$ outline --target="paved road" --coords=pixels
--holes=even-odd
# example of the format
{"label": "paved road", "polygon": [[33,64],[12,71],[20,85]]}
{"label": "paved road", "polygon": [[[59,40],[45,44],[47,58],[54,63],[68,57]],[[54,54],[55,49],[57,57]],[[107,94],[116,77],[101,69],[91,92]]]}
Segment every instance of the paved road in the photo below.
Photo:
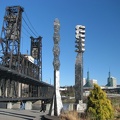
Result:
{"label": "paved road", "polygon": [[0,120],[41,120],[41,118],[43,115],[47,115],[48,113],[48,111],[44,112],[39,112],[39,110],[26,110],[12,109],[0,109]]}

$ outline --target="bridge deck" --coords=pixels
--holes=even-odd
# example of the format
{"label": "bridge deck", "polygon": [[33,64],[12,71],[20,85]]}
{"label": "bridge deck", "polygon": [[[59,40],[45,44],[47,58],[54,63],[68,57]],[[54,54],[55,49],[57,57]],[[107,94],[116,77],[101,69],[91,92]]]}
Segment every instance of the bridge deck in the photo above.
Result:
{"label": "bridge deck", "polygon": [[17,102],[15,101],[22,101],[20,100],[25,101],[31,101],[44,100],[51,100],[51,98],[47,97],[25,97],[27,98],[22,97],[20,98],[0,98],[0,102],[12,102],[10,101],[15,102],[13,101]]}
{"label": "bridge deck", "polygon": [[1,65],[0,66],[0,93],[1,91],[0,98],[0,102],[17,101],[23,100],[26,101],[30,100],[31,101],[46,99],[50,99],[52,98],[54,86],[45,82],[41,81],[39,81],[39,80],[24,74],[18,72],[14,70],[8,68]]}
{"label": "bridge deck", "polygon": [[42,86],[46,86],[53,87],[53,86],[49,84],[42,81],[40,81],[31,77],[28,76],[21,73],[19,73],[14,70],[8,68],[1,65],[0,66],[0,72],[1,76],[6,78],[9,77],[7,78],[14,77],[12,78],[17,81],[21,80],[19,81],[25,83],[29,83],[36,84]]}

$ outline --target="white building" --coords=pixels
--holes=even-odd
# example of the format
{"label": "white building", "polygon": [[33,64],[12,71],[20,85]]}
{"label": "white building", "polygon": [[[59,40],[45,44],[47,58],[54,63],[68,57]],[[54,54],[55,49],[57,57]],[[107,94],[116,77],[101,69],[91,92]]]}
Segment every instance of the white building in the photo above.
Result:
{"label": "white building", "polygon": [[112,77],[110,72],[109,70],[109,74],[107,75],[109,75],[107,79],[107,85],[105,86],[112,87],[117,87],[117,81],[115,77]]}
{"label": "white building", "polygon": [[117,87],[117,82],[115,77],[111,77],[111,79],[110,80],[112,81],[110,81],[112,86],[113,87]]}
{"label": "white building", "polygon": [[[96,84],[97,84],[97,80],[95,79],[91,79],[90,81],[91,85]],[[86,78],[83,78],[83,87],[86,83]]]}
{"label": "white building", "polygon": [[90,81],[91,85],[96,84],[97,84],[97,80],[95,79],[91,79]]}
{"label": "white building", "polygon": [[86,78],[83,78],[83,87],[86,83]]}

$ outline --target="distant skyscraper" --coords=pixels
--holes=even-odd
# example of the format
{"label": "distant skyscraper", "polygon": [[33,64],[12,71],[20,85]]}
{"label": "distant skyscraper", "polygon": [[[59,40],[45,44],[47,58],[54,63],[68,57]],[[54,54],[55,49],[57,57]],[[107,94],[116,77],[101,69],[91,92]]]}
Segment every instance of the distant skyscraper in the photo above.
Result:
{"label": "distant skyscraper", "polygon": [[117,85],[116,78],[112,77],[110,71],[109,72],[107,80],[107,85],[105,86],[112,87],[117,87]]}
{"label": "distant skyscraper", "polygon": [[87,75],[86,84],[82,87],[92,87],[93,85],[93,83],[92,85],[89,79],[89,72],[88,70]]}
{"label": "distant skyscraper", "polygon": [[116,78],[112,77],[111,78],[111,82],[113,87],[117,87],[117,83]]}
{"label": "distant skyscraper", "polygon": [[86,85],[89,86],[87,85],[92,86],[90,85],[94,86],[92,85],[97,84],[97,80],[95,79],[90,79],[89,76],[89,70],[87,73],[87,78],[83,78],[83,85],[85,88]]}

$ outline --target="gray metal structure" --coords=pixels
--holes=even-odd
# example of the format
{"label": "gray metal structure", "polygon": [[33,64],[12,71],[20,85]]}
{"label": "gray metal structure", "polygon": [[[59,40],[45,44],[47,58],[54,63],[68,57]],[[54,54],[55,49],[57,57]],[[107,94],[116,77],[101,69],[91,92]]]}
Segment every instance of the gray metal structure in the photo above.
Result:
{"label": "gray metal structure", "polygon": [[76,40],[75,42],[77,43],[75,47],[78,49],[75,50],[77,53],[75,65],[75,97],[76,103],[79,103],[79,100],[83,100],[83,53],[85,50],[84,46],[86,45],[84,44],[85,38],[85,26],[79,25],[77,25],[76,28],[76,37],[75,35]]}
{"label": "gray metal structure", "polygon": [[9,7],[6,7],[6,10],[3,23],[2,30],[0,38],[0,64],[1,64],[11,69],[11,68],[17,70],[18,72],[20,65],[19,67],[20,63],[20,48],[21,32],[22,16],[23,8],[19,6],[13,6]]}
{"label": "gray metal structure", "polygon": [[[0,39],[0,93],[1,101],[23,100],[27,100],[32,99],[30,100],[52,98],[53,94],[53,86],[41,81],[42,77],[42,44],[41,37],[35,38],[31,37],[31,54],[34,58],[35,59],[35,63],[30,61],[28,55],[22,54],[20,52],[21,29],[22,19],[22,12],[24,11],[22,7],[20,6],[9,6],[11,7],[6,7],[5,15],[4,17],[2,29]],[[35,57],[35,49],[38,49],[37,55]],[[39,79],[40,76],[40,81]]]}
{"label": "gray metal structure", "polygon": [[31,55],[34,59],[34,64],[37,66],[37,70],[34,71],[37,71],[33,73],[36,74],[36,79],[40,79],[38,80],[42,81],[42,37],[40,36],[37,38],[35,38],[31,36],[30,39],[31,37]]}

